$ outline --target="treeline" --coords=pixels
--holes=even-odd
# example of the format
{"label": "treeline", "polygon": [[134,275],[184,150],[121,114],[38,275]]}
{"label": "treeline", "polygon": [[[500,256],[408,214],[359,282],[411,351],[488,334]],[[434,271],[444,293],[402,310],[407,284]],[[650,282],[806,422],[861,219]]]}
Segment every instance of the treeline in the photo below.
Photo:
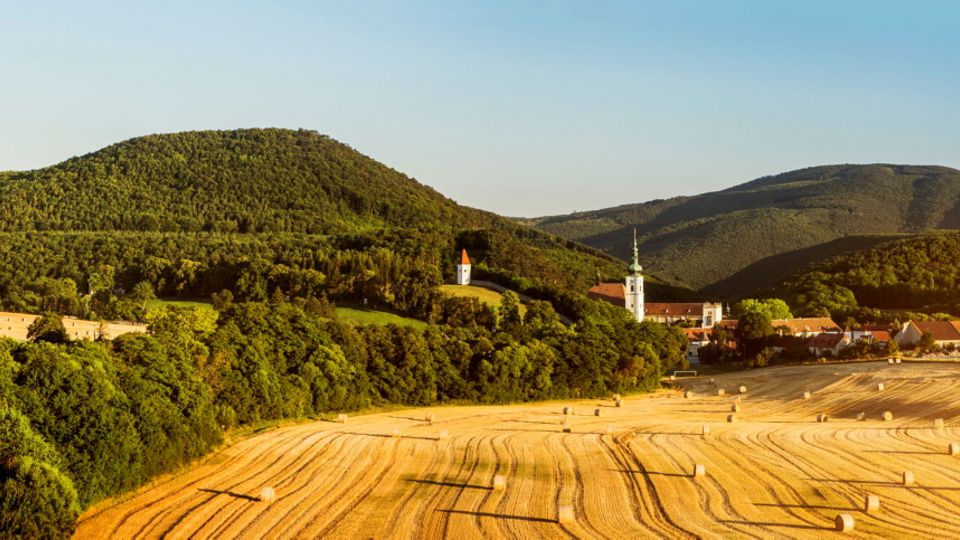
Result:
{"label": "treeline", "polygon": [[350,326],[311,312],[308,307],[285,303],[238,303],[225,308],[216,319],[196,310],[166,309],[150,314],[152,335],[124,335],[111,342],[78,342],[65,344],[0,342],[0,534],[31,537],[69,536],[79,511],[100,499],[134,488],[152,476],[170,470],[206,453],[219,442],[224,428],[271,419],[308,416],[385,404],[426,405],[455,401],[504,402],[563,397],[583,397],[656,388],[664,371],[682,366],[685,338],[680,331],[649,323],[637,324],[622,310],[591,302],[593,310],[572,326],[563,325],[548,302],[534,302],[521,317],[516,296],[509,292],[495,320],[463,320],[461,326],[432,326],[423,331],[397,326]]}
{"label": "treeline", "polygon": [[937,233],[914,237],[883,244],[875,248],[832,258],[790,278],[778,288],[785,300],[801,315],[831,314],[835,315],[888,318],[880,311],[885,309],[908,310],[930,314],[945,313],[960,317],[960,266],[956,265],[960,257],[960,233]]}

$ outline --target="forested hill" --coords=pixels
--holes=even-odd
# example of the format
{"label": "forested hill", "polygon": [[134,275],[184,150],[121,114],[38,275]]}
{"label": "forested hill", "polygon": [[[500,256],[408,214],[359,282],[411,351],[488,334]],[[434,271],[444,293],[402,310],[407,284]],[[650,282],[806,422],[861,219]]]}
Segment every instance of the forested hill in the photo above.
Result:
{"label": "forested hill", "polygon": [[800,270],[775,287],[799,312],[807,312],[818,306],[827,306],[834,311],[854,312],[858,307],[948,313],[960,317],[960,267],[957,263],[960,258],[960,232],[943,232],[911,236],[880,244],[874,247],[830,258]]}
{"label": "forested hill", "polygon": [[[633,228],[640,234],[643,267],[662,278],[683,285],[723,293],[743,284],[722,281],[751,265],[787,253],[818,260],[816,247],[847,236],[911,233],[927,230],[960,228],[960,171],[944,167],[876,164],[820,166],[762,178],[722,191],[566,215],[525,220],[543,230],[579,241],[623,258],[627,257]],[[765,265],[784,276],[799,266]]]}
{"label": "forested hill", "polygon": [[[0,294],[7,298],[41,277],[70,277],[84,290],[98,260],[121,272],[117,285],[129,290],[137,280],[148,279],[160,295],[207,296],[224,285],[207,279],[158,278],[161,273],[185,275],[177,265],[197,263],[211,275],[224,272],[223,264],[237,265],[266,255],[236,248],[252,240],[223,240],[233,235],[275,238],[276,234],[297,235],[299,239],[282,241],[287,245],[299,245],[299,251],[270,261],[277,264],[330,271],[331,254],[386,249],[403,256],[405,268],[430,268],[452,279],[452,265],[459,248],[467,248],[477,264],[475,275],[522,287],[558,286],[575,293],[587,290],[598,272],[617,279],[624,272],[621,261],[598,250],[517,223],[492,213],[462,206],[434,190],[326,136],[308,130],[248,129],[151,135],[130,140],[39,170],[0,173],[0,233],[9,231],[8,246],[46,246],[60,257],[17,256],[9,271],[0,274]],[[660,285],[653,278],[650,289],[662,300],[681,299],[687,291]],[[118,258],[120,244],[131,242],[131,234],[138,235],[139,251]],[[156,259],[169,269],[150,273],[134,263]],[[34,310],[34,302],[7,306]]]}
{"label": "forested hill", "polygon": [[341,143],[312,131],[272,129],[249,130],[188,132],[138,137],[44,169],[0,175],[0,231],[46,230],[114,230],[169,231],[350,233],[385,226],[471,227],[491,225],[496,219],[494,215],[460,206],[431,189]]}

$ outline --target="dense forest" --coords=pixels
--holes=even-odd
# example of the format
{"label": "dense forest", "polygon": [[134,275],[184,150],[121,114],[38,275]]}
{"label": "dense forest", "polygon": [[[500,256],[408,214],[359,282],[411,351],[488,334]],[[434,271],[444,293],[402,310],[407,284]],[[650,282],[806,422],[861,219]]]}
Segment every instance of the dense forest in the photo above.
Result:
{"label": "dense forest", "polygon": [[941,313],[960,316],[960,241],[960,233],[942,232],[908,237],[885,243],[869,249],[835,257],[813,265],[790,277],[774,289],[796,310],[803,314],[823,313],[827,312],[847,314],[861,313],[862,319],[879,310],[904,310],[932,314]]}
{"label": "dense forest", "polygon": [[[207,453],[221,441],[225,429],[276,419],[309,417],[388,404],[425,405],[455,401],[502,402],[651,390],[666,370],[682,366],[685,338],[680,330],[633,322],[624,310],[589,300],[584,294],[597,274],[619,280],[624,265],[609,255],[485,212],[466,208],[331,139],[307,131],[247,130],[152,136],[136,139],[42,170],[0,174],[0,258],[0,301],[3,309],[42,313],[28,343],[0,340],[0,536],[57,537],[68,535],[79,512],[100,499],[124,492]],[[497,310],[473,298],[446,297],[438,286],[453,279],[455,256],[468,248],[475,278],[494,281],[533,299],[521,315],[517,293],[507,292]],[[66,341],[59,318],[63,316],[147,321],[150,335],[125,335],[111,342]],[[332,305],[363,303],[433,323],[422,330],[407,327],[345,324],[337,319]],[[147,312],[147,301],[157,298],[210,298],[217,312],[168,307]],[[688,298],[689,292],[650,281],[648,296],[665,301]]]}
{"label": "dense forest", "polygon": [[[756,291],[750,287],[772,285],[806,264],[860,248],[855,242],[836,242],[844,238],[924,232],[931,229],[960,229],[960,171],[945,167],[872,164],[868,165],[838,165],[814,167],[763,178],[717,192],[566,215],[526,220],[540,229],[590,245],[622,257],[627,257],[634,227],[639,233],[642,266],[669,282],[721,295],[748,295]],[[759,268],[747,269],[766,260],[771,262]]]}

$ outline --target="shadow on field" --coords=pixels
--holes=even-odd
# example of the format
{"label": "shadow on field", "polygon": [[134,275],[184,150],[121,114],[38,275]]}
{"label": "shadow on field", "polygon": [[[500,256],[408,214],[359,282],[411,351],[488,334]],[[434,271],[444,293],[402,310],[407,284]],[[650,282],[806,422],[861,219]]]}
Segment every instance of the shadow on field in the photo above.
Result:
{"label": "shadow on field", "polygon": [[420,479],[415,479],[409,478],[405,481],[421,484],[468,489],[475,489],[492,491],[493,488],[490,486],[444,481]]}
{"label": "shadow on field", "polygon": [[199,488],[198,491],[203,492],[217,494],[222,494],[230,496],[235,498],[242,499],[250,501],[257,501],[261,500],[257,497],[239,493],[228,491],[203,488]]}
{"label": "shadow on field", "polygon": [[752,503],[758,507],[767,507],[790,508],[812,509],[825,510],[848,511],[858,511],[862,509],[859,507],[825,506],[821,505],[799,504],[762,503]]}
{"label": "shadow on field", "polygon": [[890,454],[922,455],[943,455],[947,456],[947,454],[941,451],[903,451],[881,450],[862,450],[861,452],[867,453]]}
{"label": "shadow on field", "polygon": [[557,519],[526,516],[504,514],[500,514],[489,512],[481,512],[461,510],[445,509],[438,509],[435,511],[450,514],[460,514],[481,517],[487,517],[500,519],[517,520],[532,522],[551,523],[557,523]]}
{"label": "shadow on field", "polygon": [[664,472],[648,471],[625,469],[608,469],[608,471],[621,473],[628,474],[640,474],[652,476],[675,477],[692,477],[692,475],[687,473],[670,473]]}
{"label": "shadow on field", "polygon": [[738,520],[718,520],[718,523],[721,523],[729,525],[744,525],[766,527],[783,527],[800,529],[823,530],[833,530],[836,528],[832,526],[822,526],[802,524],[794,524],[784,523]]}
{"label": "shadow on field", "polygon": [[367,433],[351,432],[342,432],[343,434],[364,437],[382,438],[391,439],[393,438],[404,439],[421,440],[436,441],[437,437],[415,436],[403,434],[399,437],[391,434]]}

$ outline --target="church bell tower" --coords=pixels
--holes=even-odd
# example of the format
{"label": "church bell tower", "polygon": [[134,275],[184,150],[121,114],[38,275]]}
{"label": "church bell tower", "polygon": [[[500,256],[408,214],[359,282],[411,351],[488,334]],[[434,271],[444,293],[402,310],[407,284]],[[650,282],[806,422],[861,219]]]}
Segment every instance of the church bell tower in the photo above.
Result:
{"label": "church bell tower", "polygon": [[641,273],[642,269],[638,261],[638,248],[636,231],[634,228],[633,249],[633,257],[632,262],[628,267],[628,274],[625,279],[625,308],[632,313],[638,322],[644,321],[644,280]]}

